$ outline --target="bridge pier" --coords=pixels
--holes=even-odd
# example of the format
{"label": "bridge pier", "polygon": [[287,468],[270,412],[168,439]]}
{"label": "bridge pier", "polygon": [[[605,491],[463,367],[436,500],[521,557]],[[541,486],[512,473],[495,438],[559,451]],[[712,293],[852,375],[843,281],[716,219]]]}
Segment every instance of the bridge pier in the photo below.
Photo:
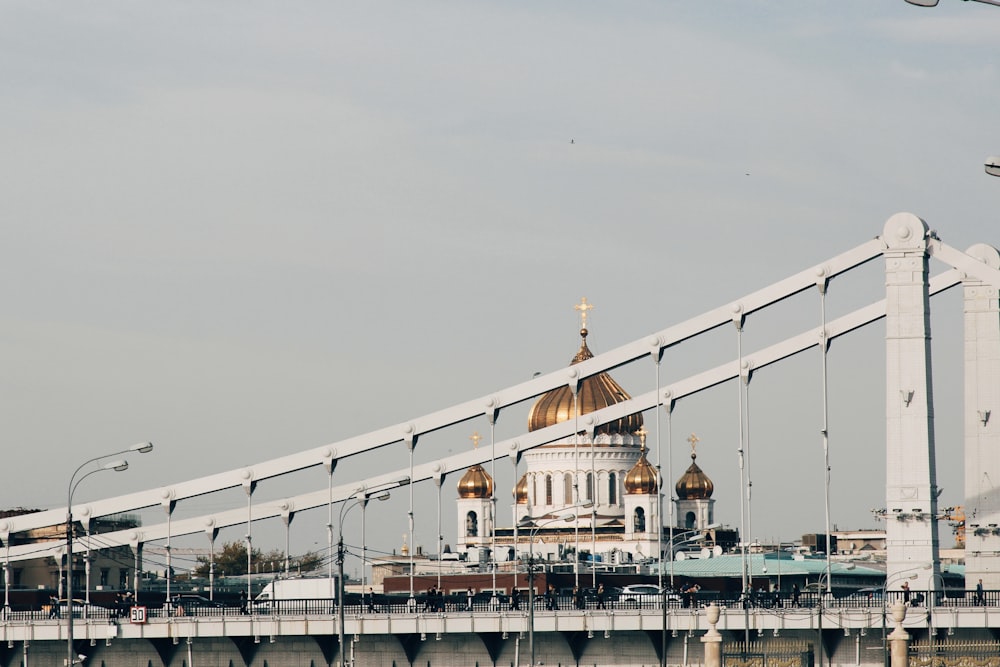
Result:
{"label": "bridge pier", "polygon": [[928,267],[928,227],[924,221],[910,213],[899,213],[888,219],[881,238],[885,245],[886,309],[886,513],[887,584],[901,585],[904,579],[914,578],[909,587],[921,591],[936,590],[940,577],[938,552],[937,497],[931,368]]}
{"label": "bridge pier", "polygon": [[[1000,295],[996,287],[967,275],[963,280],[965,402],[964,403],[965,457],[965,490],[964,511],[966,518],[966,588],[973,590],[981,578],[986,589],[1000,589],[1000,487],[1000,430],[997,426],[1000,413]],[[967,253],[994,268],[1000,268],[1000,253],[993,247],[981,244],[969,248]]]}

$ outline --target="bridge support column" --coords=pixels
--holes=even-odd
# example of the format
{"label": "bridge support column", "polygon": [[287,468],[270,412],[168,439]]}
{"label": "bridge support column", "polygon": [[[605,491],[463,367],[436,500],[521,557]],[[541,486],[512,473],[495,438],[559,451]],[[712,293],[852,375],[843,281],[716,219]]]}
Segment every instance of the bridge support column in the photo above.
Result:
{"label": "bridge support column", "polygon": [[886,222],[882,238],[885,245],[886,277],[886,504],[887,581],[903,572],[916,573],[916,579],[910,586],[917,590],[936,590],[939,579],[936,481],[929,311],[927,225],[923,220],[909,213],[898,213]]}
{"label": "bridge support column", "polygon": [[717,629],[716,625],[720,617],[720,609],[717,604],[713,603],[706,608],[706,616],[709,624],[709,628],[705,635],[701,638],[704,650],[704,658],[703,663],[704,667],[722,667],[722,635]]}
{"label": "bridge support column", "polygon": [[[963,280],[964,294],[964,346],[965,380],[964,413],[965,447],[966,589],[974,589],[981,578],[986,590],[1000,590],[1000,493],[1000,429],[998,425],[1000,402],[1000,295],[997,288],[978,280],[968,277]],[[1000,253],[993,247],[980,244],[970,248],[967,253],[994,268],[1000,268]]]}

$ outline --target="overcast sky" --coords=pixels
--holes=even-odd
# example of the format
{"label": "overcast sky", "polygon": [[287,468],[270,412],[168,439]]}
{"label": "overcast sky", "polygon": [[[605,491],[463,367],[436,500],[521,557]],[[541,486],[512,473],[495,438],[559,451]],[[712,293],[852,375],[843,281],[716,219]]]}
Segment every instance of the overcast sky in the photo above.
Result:
{"label": "overcast sky", "polygon": [[[984,157],[1000,152],[1000,8],[950,0],[928,10],[897,0],[717,0],[710,2],[110,2],[81,4],[11,0],[0,5],[0,369],[3,451],[0,506],[59,507],[72,469],[91,456],[149,439],[158,447],[124,474],[86,482],[78,499],[154,487],[314,447],[464,401],[569,364],[578,344],[575,302],[592,301],[590,348],[602,352],[726,303],[875,237],[895,211],[913,211],[959,250],[978,242],[1000,244],[1000,181],[983,174]],[[819,360],[815,350],[750,383],[754,537],[790,539],[823,529]],[[879,325],[831,348],[832,519],[841,528],[876,527],[869,509],[884,506],[884,330]],[[739,525],[736,387],[728,384],[678,405],[672,418],[674,479],[688,463],[687,433],[700,434],[699,462],[716,484],[717,520]],[[933,326],[941,502],[961,504],[961,306],[958,293],[936,300]],[[818,326],[819,297],[808,294],[747,325],[748,346]],[[702,346],[665,357],[664,378],[731,359],[736,333],[724,329]],[[881,263],[830,287],[831,317],[880,297]],[[378,519],[368,542],[387,550],[401,546],[406,509],[396,497]],[[325,512],[295,520],[293,552],[325,543]],[[434,488],[418,488],[417,542],[434,551]],[[464,425],[418,452],[424,461],[471,445]],[[652,365],[615,375],[631,394],[648,390]],[[406,459],[400,452],[343,469],[358,475]],[[506,463],[498,480],[502,524],[514,475]],[[524,414],[501,416],[498,433],[513,436],[525,427]],[[454,542],[454,508],[446,501],[444,541]],[[314,470],[294,483],[325,487],[325,474]],[[278,485],[261,496],[291,493]]]}

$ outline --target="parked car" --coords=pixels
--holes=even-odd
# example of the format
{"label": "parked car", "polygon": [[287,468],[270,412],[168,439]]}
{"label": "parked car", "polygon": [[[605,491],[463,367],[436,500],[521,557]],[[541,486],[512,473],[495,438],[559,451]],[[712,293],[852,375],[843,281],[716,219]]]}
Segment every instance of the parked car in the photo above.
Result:
{"label": "parked car", "polygon": [[842,606],[862,607],[869,606],[881,606],[883,597],[883,588],[861,588],[842,599]]}
{"label": "parked car", "polygon": [[618,595],[618,606],[635,608],[649,606],[658,606],[665,597],[668,603],[681,601],[680,595],[668,589],[664,589],[652,584],[635,584],[623,587]]}
{"label": "parked car", "polygon": [[[622,590],[620,587],[612,586],[606,586],[604,590],[604,603],[609,606],[618,600]],[[588,588],[583,589],[585,600],[589,603],[596,604],[598,599],[597,588],[588,587]]]}
{"label": "parked car", "polygon": [[226,606],[223,603],[209,599],[199,595],[193,594],[180,594],[175,596],[171,599],[172,615],[216,615],[222,612],[211,610],[220,610]]}
{"label": "parked car", "polygon": [[[72,609],[74,618],[80,618],[84,616],[84,609],[86,605],[85,601],[80,599],[73,599],[72,604]],[[65,618],[67,611],[67,605],[68,601],[65,599],[61,599],[58,603],[59,606],[58,611],[60,617]],[[95,605],[91,605],[92,609],[96,607]]]}

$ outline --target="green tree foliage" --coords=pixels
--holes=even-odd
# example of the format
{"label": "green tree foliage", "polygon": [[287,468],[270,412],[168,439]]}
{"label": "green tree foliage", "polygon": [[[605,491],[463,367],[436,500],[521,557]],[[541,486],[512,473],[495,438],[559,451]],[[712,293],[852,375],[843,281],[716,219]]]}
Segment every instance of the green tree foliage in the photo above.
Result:
{"label": "green tree foliage", "polygon": [[[247,574],[247,552],[246,545],[243,541],[226,542],[215,554],[215,573],[220,576],[238,576]],[[284,568],[285,556],[284,552],[274,549],[265,553],[255,547],[251,552],[251,567],[254,573],[280,571]],[[318,553],[310,552],[300,556],[291,558],[290,567],[296,572],[305,572],[317,570],[323,563]],[[195,569],[194,573],[198,576],[206,577],[209,573],[210,565],[210,557],[198,556],[199,565]]]}

